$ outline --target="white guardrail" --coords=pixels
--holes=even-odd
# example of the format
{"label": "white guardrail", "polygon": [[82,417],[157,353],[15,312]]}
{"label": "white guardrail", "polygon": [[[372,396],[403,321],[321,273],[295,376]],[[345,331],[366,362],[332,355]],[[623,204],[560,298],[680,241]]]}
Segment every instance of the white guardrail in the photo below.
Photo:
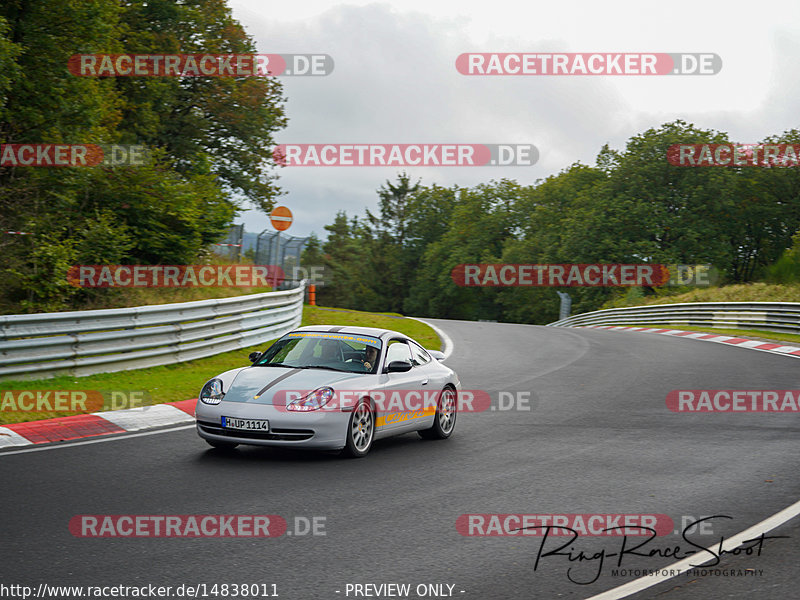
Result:
{"label": "white guardrail", "polygon": [[301,281],[299,287],[289,290],[217,299],[126,308],[0,316],[0,378],[26,380],[52,377],[64,374],[79,376],[177,363],[249,347],[281,336],[300,325],[306,281]]}
{"label": "white guardrail", "polygon": [[735,329],[751,329],[794,334],[800,334],[800,302],[703,302],[640,306],[609,309],[590,312],[577,315],[548,324],[548,326],[575,327],[590,325],[673,325]]}

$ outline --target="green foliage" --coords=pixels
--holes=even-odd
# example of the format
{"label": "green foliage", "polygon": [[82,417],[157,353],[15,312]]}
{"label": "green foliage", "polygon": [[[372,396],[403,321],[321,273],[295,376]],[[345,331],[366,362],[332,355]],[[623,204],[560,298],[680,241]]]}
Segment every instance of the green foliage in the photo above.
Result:
{"label": "green foliage", "polygon": [[304,248],[301,258],[301,266],[308,266],[323,265],[324,257],[322,250],[322,244],[316,234],[312,233],[309,237]]}
{"label": "green foliage", "polygon": [[[405,172],[378,190],[380,214],[350,221],[343,212],[327,227],[326,258],[342,278],[326,300],[328,304],[448,318],[543,323],[557,320],[560,301],[553,288],[519,287],[458,287],[451,278],[452,267],[465,263],[614,263],[711,264],[723,273],[728,283],[753,281],[769,266],[770,276],[783,281],[795,281],[800,269],[800,243],[787,252],[792,233],[800,228],[800,171],[796,168],[713,168],[672,166],[665,157],[671,144],[726,143],[728,135],[677,120],[633,136],[621,152],[603,145],[594,167],[576,163],[557,174],[526,188],[509,179],[468,188],[412,185]],[[596,309],[603,305],[623,305],[680,293],[681,288],[578,288],[569,288],[573,314]],[[800,144],[800,132],[793,130],[764,141]]]}
{"label": "green foliage", "polygon": [[11,310],[51,310],[51,306],[79,306],[93,294],[64,287],[59,275],[63,259],[91,263],[174,264],[193,262],[224,234],[244,200],[269,212],[279,191],[271,174],[273,134],[285,125],[281,84],[273,77],[78,77],[67,70],[69,56],[81,53],[255,53],[255,45],[232,16],[225,0],[193,0],[177,3],[171,0],[10,0],[0,5],[0,143],[138,144],[150,149],[149,160],[141,166],[77,168],[0,167],[0,229],[31,232],[30,238],[0,239],[0,276],[9,282],[0,293],[0,304]]}
{"label": "green foliage", "polygon": [[792,247],[786,250],[775,263],[769,266],[766,271],[766,280],[772,283],[782,283],[787,284],[800,282],[800,230],[793,237],[793,243]]}
{"label": "green foliage", "polygon": [[74,264],[78,254],[75,249],[73,241],[69,239],[60,240],[54,239],[44,241],[35,246],[30,253],[30,261],[31,269],[27,269],[23,272],[15,272],[19,282],[19,289],[24,290],[25,296],[20,303],[23,309],[34,309],[49,312],[65,310],[68,306],[69,299],[78,294],[79,289],[68,283],[67,274],[70,267]]}
{"label": "green foliage", "polygon": [[[268,213],[273,207],[272,199],[279,193],[267,169],[272,163],[273,134],[287,123],[282,106],[282,86],[276,78],[254,77],[119,77],[114,81],[125,100],[121,113],[121,127],[129,138],[150,147],[164,148],[175,159],[174,168],[181,173],[214,172],[227,191],[241,194]],[[128,52],[153,54],[166,53],[209,53],[213,54],[256,53],[255,44],[233,18],[225,0],[195,0],[177,3],[172,0],[140,1],[125,2],[121,12],[121,41]]]}

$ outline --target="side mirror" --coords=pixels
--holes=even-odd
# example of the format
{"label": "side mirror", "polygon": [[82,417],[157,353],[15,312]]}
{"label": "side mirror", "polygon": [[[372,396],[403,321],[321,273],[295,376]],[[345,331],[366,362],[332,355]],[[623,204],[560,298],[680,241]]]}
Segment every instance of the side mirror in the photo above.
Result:
{"label": "side mirror", "polygon": [[257,351],[249,354],[249,359],[251,363],[255,363],[262,355],[262,353]]}
{"label": "side mirror", "polygon": [[445,359],[445,355],[441,351],[431,350],[427,350],[428,354],[435,359],[440,362],[444,360]]}
{"label": "side mirror", "polygon": [[411,370],[412,366],[410,362],[404,361],[393,361],[388,364],[386,371],[387,373],[398,372],[406,372]]}

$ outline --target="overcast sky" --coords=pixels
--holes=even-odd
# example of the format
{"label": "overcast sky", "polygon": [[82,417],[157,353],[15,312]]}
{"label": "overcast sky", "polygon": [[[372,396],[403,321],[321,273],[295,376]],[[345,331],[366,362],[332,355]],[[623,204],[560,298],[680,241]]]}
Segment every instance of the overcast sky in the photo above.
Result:
{"label": "overcast sky", "polygon": [[[534,143],[541,154],[537,165],[526,167],[407,167],[410,175],[426,184],[471,186],[508,176],[526,185],[556,173],[576,161],[592,165],[603,143],[621,150],[630,136],[679,118],[701,127],[727,131],[734,142],[749,143],[799,126],[800,59],[800,3],[795,1],[760,3],[739,0],[654,2],[574,0],[562,3],[534,1],[397,0],[393,2],[301,0],[295,2],[230,0],[234,15],[256,41],[259,53],[324,53],[333,57],[336,69],[327,77],[283,77],[289,126],[277,134],[277,143]],[[710,52],[722,57],[722,72],[712,76],[666,76],[646,77],[578,76],[477,77],[458,74],[455,58],[464,52]],[[315,231],[321,238],[338,209],[359,216],[377,204],[376,190],[401,170],[395,167],[287,167],[278,169],[283,196],[277,201],[293,210],[295,221],[287,233],[301,237]],[[268,216],[249,210],[240,217],[249,232],[269,228]]]}

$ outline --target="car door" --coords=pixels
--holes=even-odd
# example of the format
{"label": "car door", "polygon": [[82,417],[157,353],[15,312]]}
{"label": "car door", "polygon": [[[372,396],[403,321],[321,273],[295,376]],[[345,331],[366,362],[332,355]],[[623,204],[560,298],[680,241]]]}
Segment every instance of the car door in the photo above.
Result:
{"label": "car door", "polygon": [[[439,396],[449,379],[447,371],[442,368],[438,361],[434,358],[422,347],[413,341],[408,341],[412,356],[412,364],[415,370],[419,373],[421,381],[421,388],[430,419],[429,425],[431,425],[434,417],[436,404],[438,402]],[[426,423],[428,420],[428,416],[426,416]]]}
{"label": "car door", "polygon": [[[421,413],[413,410],[413,402],[417,399],[412,396],[412,406],[408,406],[408,392],[423,389],[423,382],[426,378],[425,374],[420,369],[413,366],[411,348],[404,339],[390,339],[387,344],[383,370],[384,383],[382,387],[384,394],[384,400],[376,418],[376,424],[381,431],[388,432],[398,432],[403,429],[413,429],[418,418],[423,418]],[[403,361],[412,364],[412,368],[406,372],[386,373],[387,366],[394,361]]]}

